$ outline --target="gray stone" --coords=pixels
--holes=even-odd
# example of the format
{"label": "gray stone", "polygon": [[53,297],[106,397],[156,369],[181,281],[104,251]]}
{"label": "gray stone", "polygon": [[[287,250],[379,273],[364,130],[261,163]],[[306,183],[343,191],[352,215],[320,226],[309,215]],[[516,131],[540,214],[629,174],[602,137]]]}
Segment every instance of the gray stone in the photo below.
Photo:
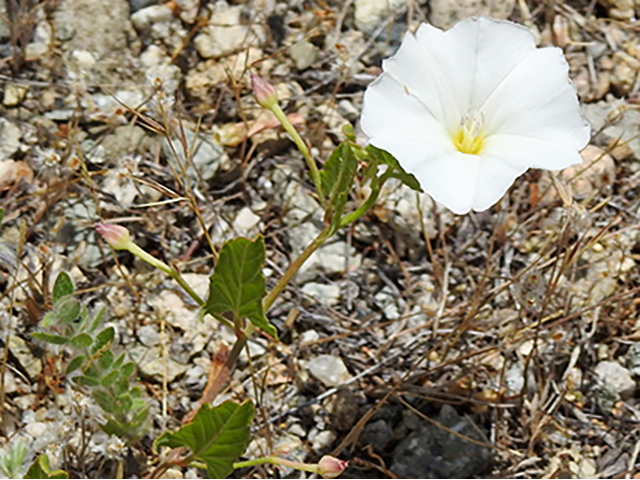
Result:
{"label": "gray stone", "polygon": [[370,445],[378,452],[382,452],[385,448],[392,437],[392,430],[388,423],[383,419],[378,419],[380,420],[373,421],[367,424],[364,428],[360,437],[360,442],[365,445]]}
{"label": "gray stone", "polygon": [[209,23],[206,27],[202,28],[194,40],[194,45],[199,54],[204,58],[220,57],[232,54],[252,46],[257,46],[265,40],[264,28],[254,24],[244,24],[241,19],[243,6],[230,6],[225,2],[216,2],[212,8],[212,12]]}
{"label": "gray stone", "polygon": [[[182,171],[176,161],[175,154],[177,154],[180,163],[187,167],[187,174],[192,181],[196,182],[201,179],[205,181],[210,180],[218,170],[220,163],[224,161],[225,157],[224,149],[210,138],[202,134],[196,135],[193,131],[185,129],[184,131],[188,147],[193,152],[193,156],[190,162],[188,162],[181,141],[177,138],[172,140],[172,149],[166,139],[163,141],[162,150],[165,157],[171,162],[178,172]],[[196,168],[199,174],[193,169]]]}
{"label": "gray stone", "polygon": [[634,393],[637,385],[631,376],[630,372],[616,361],[600,361],[595,368],[595,374],[603,385],[609,390],[616,393],[624,400],[629,399]]}
{"label": "gray stone", "polygon": [[631,150],[636,160],[640,159],[640,139],[637,134],[637,127],[640,123],[640,111],[633,109],[621,109],[623,103],[619,100],[605,101],[583,105],[582,110],[586,120],[590,123],[593,132],[599,132],[595,139],[596,144],[607,145],[611,142],[618,141],[622,144],[626,144]]}
{"label": "gray stone", "polygon": [[58,3],[54,16],[54,30],[58,39],[64,43],[63,47],[64,51],[84,50],[91,53],[95,59],[99,60],[94,67],[95,73],[102,74],[111,73],[105,77],[111,85],[115,80],[113,76],[116,70],[121,71],[123,64],[130,55],[130,47],[137,49],[138,41],[137,36],[131,25],[129,18],[130,14],[128,1],[124,0],[113,0],[106,2],[99,0],[63,0]]}
{"label": "gray stone", "polygon": [[3,161],[11,157],[20,147],[20,140],[22,133],[19,127],[12,122],[4,118],[0,118],[0,161]]}
{"label": "gray stone", "polygon": [[[418,419],[418,426],[401,441],[393,452],[393,461],[390,470],[399,477],[410,478],[464,478],[479,477],[490,467],[491,459],[491,450],[452,434],[432,424]],[[479,426],[475,425],[465,417],[458,415],[454,408],[448,405],[443,405],[440,413],[434,420],[438,423],[460,434],[480,442],[489,443],[479,432]]]}
{"label": "gray stone", "polygon": [[337,304],[340,299],[340,287],[335,284],[322,284],[314,282],[309,282],[302,287],[302,291],[306,294],[317,299],[320,303],[331,306]]}
{"label": "gray stone", "polygon": [[341,358],[331,355],[320,355],[309,360],[307,367],[312,375],[326,386],[329,387],[336,387],[345,383],[351,379],[351,376]]}
{"label": "gray stone", "polygon": [[448,29],[463,19],[470,17],[484,15],[500,19],[507,19],[511,14],[515,5],[515,0],[430,0],[429,4],[430,9],[429,19],[434,26],[444,29]]}
{"label": "gray stone", "polygon": [[354,4],[355,8],[355,24],[357,29],[365,33],[370,34],[379,27],[382,22],[406,5],[405,0],[355,0]]}
{"label": "gray stone", "polygon": [[315,63],[317,56],[317,49],[313,44],[307,41],[300,41],[292,46],[289,51],[290,56],[293,59],[298,70],[305,70]]}
{"label": "gray stone", "polygon": [[171,382],[179,376],[185,373],[188,368],[186,365],[182,365],[171,359],[168,354],[163,358],[160,345],[150,348],[143,346],[136,346],[128,351],[132,360],[138,367],[141,373],[149,377],[153,377],[157,380],[161,380],[166,376],[167,382]]}

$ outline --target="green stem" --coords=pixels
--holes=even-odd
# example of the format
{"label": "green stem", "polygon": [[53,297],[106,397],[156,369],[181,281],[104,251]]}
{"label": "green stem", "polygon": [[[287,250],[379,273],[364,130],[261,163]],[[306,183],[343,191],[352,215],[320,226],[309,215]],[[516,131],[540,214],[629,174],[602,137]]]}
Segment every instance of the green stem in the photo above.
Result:
{"label": "green stem", "polygon": [[298,132],[284,113],[279,105],[275,104],[271,110],[281,124],[291,137],[299,150],[303,155],[310,171],[310,175],[315,185],[318,196],[323,207],[325,203],[325,198],[321,182],[320,172],[319,171],[315,161],[311,155],[308,147],[305,141],[301,137]]}
{"label": "green stem", "polygon": [[305,249],[288,268],[275,286],[263,300],[263,308],[265,313],[269,310],[277,298],[298,271],[304,262],[328,239],[335,233],[336,229],[331,227],[326,227]]}
{"label": "green stem", "polygon": [[369,196],[361,206],[356,210],[340,219],[337,228],[342,228],[357,220],[370,210],[378,199],[380,192],[384,184],[392,175],[393,171],[389,168],[380,178],[376,183],[376,185],[372,185],[372,190]]}
{"label": "green stem", "polygon": [[304,471],[314,473],[318,473],[318,464],[307,464],[273,456],[268,457],[262,457],[255,459],[242,462],[237,462],[233,464],[234,469],[249,467],[264,464],[271,464],[289,467],[300,471]]}
{"label": "green stem", "polygon": [[181,276],[178,271],[161,261],[151,255],[136,244],[132,242],[128,245],[127,250],[139,258],[171,276],[185,291],[201,308],[205,303],[200,297]]}

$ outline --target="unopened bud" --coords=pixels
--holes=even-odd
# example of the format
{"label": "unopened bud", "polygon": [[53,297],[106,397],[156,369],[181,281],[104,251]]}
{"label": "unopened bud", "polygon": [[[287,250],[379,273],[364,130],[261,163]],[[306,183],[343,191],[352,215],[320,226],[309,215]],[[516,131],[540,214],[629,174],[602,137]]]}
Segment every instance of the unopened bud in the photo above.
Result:
{"label": "unopened bud", "polygon": [[251,73],[251,84],[256,99],[259,105],[265,108],[270,109],[274,108],[277,104],[278,101],[275,89],[272,85],[254,73]]}
{"label": "unopened bud", "polygon": [[348,462],[339,459],[331,456],[325,455],[320,460],[318,463],[318,473],[324,478],[335,478],[341,474],[348,467]]}
{"label": "unopened bud", "polygon": [[128,249],[132,243],[128,229],[119,225],[104,223],[95,223],[96,230],[111,247],[118,250]]}

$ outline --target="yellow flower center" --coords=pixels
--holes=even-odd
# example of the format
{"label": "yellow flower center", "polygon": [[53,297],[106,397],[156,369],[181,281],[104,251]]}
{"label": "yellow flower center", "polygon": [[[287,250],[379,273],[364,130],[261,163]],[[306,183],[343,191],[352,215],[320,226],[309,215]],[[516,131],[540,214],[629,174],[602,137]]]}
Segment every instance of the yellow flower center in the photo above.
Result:
{"label": "yellow flower center", "polygon": [[470,109],[468,113],[461,120],[459,126],[452,135],[452,141],[459,152],[467,154],[476,155],[480,155],[484,147],[485,137],[483,130],[483,116],[481,112],[475,109]]}

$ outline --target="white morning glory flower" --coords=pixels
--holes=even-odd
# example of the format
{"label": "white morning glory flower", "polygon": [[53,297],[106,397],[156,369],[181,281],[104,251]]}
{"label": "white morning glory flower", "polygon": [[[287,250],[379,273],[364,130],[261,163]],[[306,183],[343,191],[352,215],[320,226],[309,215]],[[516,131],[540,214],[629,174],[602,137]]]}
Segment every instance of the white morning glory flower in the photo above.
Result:
{"label": "white morning glory flower", "polygon": [[568,65],[561,50],[553,47],[537,48],[533,34],[523,26],[480,16],[464,20],[445,32],[423,23],[415,35],[407,33],[397,53],[383,62],[384,73],[371,84],[365,93],[361,125],[371,144],[394,155],[405,170],[414,174],[426,192],[457,214],[485,210],[497,202],[517,177],[532,167],[558,170],[582,162],[579,152],[590,140],[590,127],[581,116],[576,91],[568,77]]}

